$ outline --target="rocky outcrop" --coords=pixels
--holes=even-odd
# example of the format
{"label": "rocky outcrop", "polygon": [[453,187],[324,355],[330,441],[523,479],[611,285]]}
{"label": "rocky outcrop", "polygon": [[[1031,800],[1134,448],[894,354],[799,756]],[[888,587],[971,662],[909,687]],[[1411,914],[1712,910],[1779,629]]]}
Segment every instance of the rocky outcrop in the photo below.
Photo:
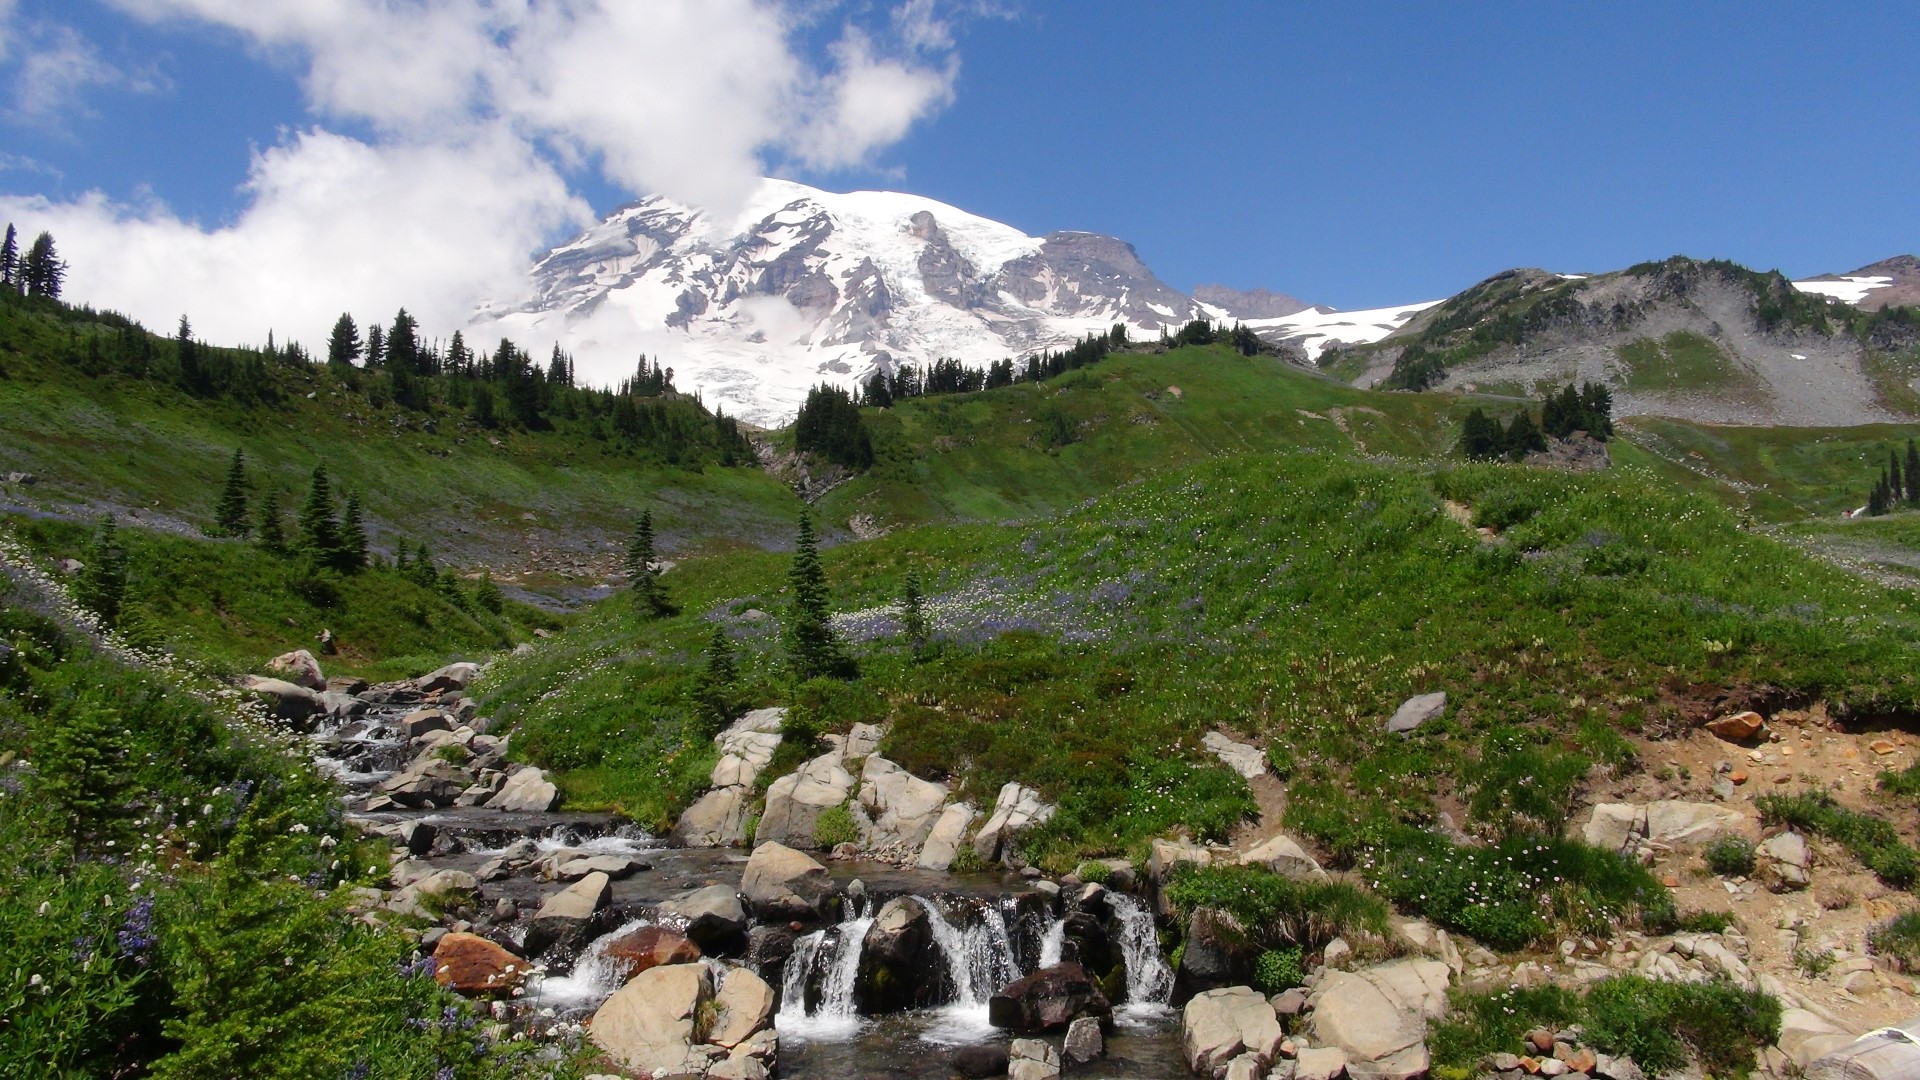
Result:
{"label": "rocky outcrop", "polygon": [[1752,836],[1757,830],[1756,824],[1740,812],[1718,804],[1664,800],[1645,804],[1603,803],[1596,805],[1581,834],[1588,844],[1635,855],[1650,848],[1700,847],[1729,835]]}
{"label": "rocky outcrop", "polygon": [[658,1076],[689,1072],[698,1076],[706,1073],[707,1058],[694,1052],[704,1033],[700,1030],[703,1008],[711,1002],[714,990],[711,972],[704,964],[689,964],[653,968],[637,976],[614,993],[594,1014],[589,1025],[592,1041],[623,1067]]}
{"label": "rocky outcrop", "polygon": [[793,773],[775,780],[767,790],[764,813],[754,839],[795,847],[818,847],[815,830],[820,813],[846,803],[854,787],[853,777],[844,767],[845,751],[837,744],[832,750],[808,761]]}
{"label": "rocky outcrop", "polygon": [[1245,1054],[1252,1054],[1261,1068],[1277,1057],[1284,1035],[1275,1012],[1264,996],[1245,986],[1209,990],[1189,1000],[1182,1011],[1182,1050],[1190,1071],[1204,1077],[1224,1076],[1229,1063]]}
{"label": "rocky outcrop", "polygon": [[506,995],[521,985],[529,968],[528,962],[494,942],[471,933],[453,932],[442,937],[434,948],[434,976],[441,986],[470,997]]}
{"label": "rocky outcrop", "polygon": [[875,755],[866,757],[858,799],[867,820],[863,833],[863,845],[871,851],[912,853],[920,850],[940,817],[949,792],[945,785],[920,779],[890,760]]}
{"label": "rocky outcrop", "polygon": [[690,847],[726,847],[747,843],[746,826],[754,798],[754,786],[783,739],[784,708],[768,708],[747,713],[714,738],[721,754],[709,776],[713,788],[692,804],[678,819],[672,834],[680,844]]}
{"label": "rocky outcrop", "polygon": [[902,897],[888,901],[876,915],[862,942],[854,991],[855,1006],[861,1015],[876,1015],[932,1005],[940,990],[941,959],[934,941],[929,915],[919,900]]}
{"label": "rocky outcrop", "polygon": [[973,841],[974,850],[983,862],[1008,861],[1013,852],[1013,843],[1019,834],[1052,818],[1057,808],[1044,802],[1038,792],[1016,782],[1009,782],[1003,786],[997,797],[994,810]]}
{"label": "rocky outcrop", "polygon": [[673,838],[683,846],[697,848],[728,847],[746,842],[746,823],[749,817],[752,797],[750,787],[734,785],[710,790],[682,812],[673,830]]}
{"label": "rocky outcrop", "polygon": [[1329,1043],[1346,1052],[1348,1074],[1358,1080],[1407,1080],[1427,1073],[1430,1057],[1424,1041],[1428,1022],[1445,1016],[1450,972],[1445,964],[1434,960],[1403,960],[1357,972],[1327,971],[1310,994],[1314,1042]]}
{"label": "rocky outcrop", "polygon": [[756,846],[744,870],[740,890],[755,915],[764,920],[809,920],[819,916],[818,904],[832,892],[832,883],[825,866],[803,853],[775,842],[765,842]]}
{"label": "rocky outcrop", "polygon": [[921,869],[944,871],[949,869],[960,848],[966,841],[966,832],[979,814],[969,803],[955,803],[944,808],[933,825],[921,849],[916,865]]}
{"label": "rocky outcrop", "polygon": [[524,767],[509,775],[500,790],[484,804],[487,808],[504,811],[545,812],[556,809],[562,800],[559,790],[538,768]]}
{"label": "rocky outcrop", "polygon": [[1062,963],[1035,972],[1011,983],[989,999],[989,1021],[993,1026],[1008,1029],[1019,1034],[1033,1034],[1064,1030],[1076,1019],[1091,1017],[1105,1024],[1111,1021],[1111,1005],[1099,988],[1079,964]]}

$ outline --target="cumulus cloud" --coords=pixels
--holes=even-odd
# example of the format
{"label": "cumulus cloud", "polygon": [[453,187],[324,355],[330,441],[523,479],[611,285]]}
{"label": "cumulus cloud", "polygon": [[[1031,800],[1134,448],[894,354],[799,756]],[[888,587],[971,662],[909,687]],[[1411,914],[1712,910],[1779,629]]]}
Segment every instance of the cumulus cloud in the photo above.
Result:
{"label": "cumulus cloud", "polygon": [[43,23],[22,26],[15,20],[7,0],[0,0],[0,62],[19,54],[13,68],[10,98],[6,111],[10,120],[41,126],[54,126],[70,114],[86,111],[85,92],[92,88],[111,87],[138,93],[152,93],[167,88],[166,80],[152,69],[128,70],[108,61],[92,43],[70,27]]}
{"label": "cumulus cloud", "polygon": [[[210,24],[238,32],[250,47],[295,69],[317,123],[254,157],[244,209],[233,222],[211,229],[175,216],[158,199],[128,206],[94,194],[69,202],[0,199],[0,211],[56,234],[71,264],[71,294],[163,324],[185,310],[208,337],[259,339],[270,325],[314,345],[340,310],[381,318],[403,302],[435,330],[462,324],[480,299],[512,300],[523,286],[528,257],[560,230],[585,224],[590,212],[562,178],[567,170],[592,169],[634,194],[657,192],[724,215],[745,201],[760,176],[789,164],[828,170],[864,164],[950,100],[957,72],[952,35],[933,0],[907,0],[871,18],[862,4],[824,55],[811,55],[805,43],[820,9],[764,0],[108,0],[144,21]],[[367,125],[365,140],[338,133],[348,123]]]}

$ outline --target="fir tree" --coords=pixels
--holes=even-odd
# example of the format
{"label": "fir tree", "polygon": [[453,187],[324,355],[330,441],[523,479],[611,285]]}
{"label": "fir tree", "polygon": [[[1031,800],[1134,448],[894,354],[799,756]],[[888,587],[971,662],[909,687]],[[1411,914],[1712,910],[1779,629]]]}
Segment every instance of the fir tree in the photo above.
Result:
{"label": "fir tree", "polygon": [[259,504],[256,524],[254,530],[256,543],[263,549],[273,554],[284,554],[286,550],[285,535],[279,493],[275,491],[269,491]]}
{"label": "fir tree", "polygon": [[310,490],[298,517],[297,534],[297,547],[301,554],[318,564],[331,565],[338,559],[341,548],[341,539],[339,522],[335,515],[328,476],[323,465],[316,465],[312,475]]}
{"label": "fir tree", "polygon": [[417,338],[417,322],[404,307],[398,311],[385,335],[385,365],[398,376],[421,374],[419,345]]}
{"label": "fir tree", "polygon": [[828,588],[819,556],[810,516],[803,508],[798,524],[795,553],[791,562],[789,582],[792,597],[786,641],[790,669],[797,682],[819,677],[852,677],[856,667],[845,653],[831,625],[828,609]]}
{"label": "fir tree", "polygon": [[1910,504],[1920,504],[1920,448],[1916,447],[1915,440],[1910,437],[1907,444],[1904,499]]}
{"label": "fir tree", "polygon": [[351,368],[362,354],[363,346],[356,323],[349,313],[343,313],[335,323],[329,338],[328,351],[328,365],[338,368]]}
{"label": "fir tree", "polygon": [[4,241],[0,243],[0,285],[18,290],[20,265],[17,234],[14,224],[10,223],[6,226]]}
{"label": "fir tree", "polygon": [[1545,440],[1529,411],[1523,410],[1511,418],[1502,436],[1502,448],[1506,457],[1515,462],[1522,460],[1529,452],[1544,451],[1547,447]]}
{"label": "fir tree", "polygon": [[60,298],[67,266],[58,257],[51,233],[43,232],[38,235],[23,262],[20,276],[24,290],[28,295],[56,300]]}
{"label": "fir tree", "polygon": [[916,658],[924,652],[929,642],[929,628],[917,573],[909,571],[905,578],[902,603],[904,635]]}
{"label": "fir tree", "polygon": [[704,656],[704,665],[695,688],[696,706],[707,735],[716,735],[730,723],[737,708],[735,684],[737,677],[731,642],[724,627],[716,625],[711,634]]}
{"label": "fir tree", "polygon": [[198,393],[205,390],[205,380],[196,343],[192,335],[192,331],[188,317],[182,314],[175,336],[176,354],[183,386],[191,392]]}
{"label": "fir tree", "polygon": [[369,563],[369,542],[364,522],[360,498],[357,492],[350,492],[347,497],[340,528],[339,564],[345,569],[356,571],[365,568]]}
{"label": "fir tree", "polygon": [[655,565],[654,534],[650,511],[644,511],[637,522],[626,553],[626,568],[637,608],[645,615],[655,618],[670,615],[675,611],[659,579],[659,571]]}
{"label": "fir tree", "polygon": [[1502,432],[1499,424],[1485,413],[1483,409],[1476,407],[1465,418],[1457,448],[1458,452],[1471,460],[1491,460],[1500,456],[1502,447]]}
{"label": "fir tree", "polygon": [[124,854],[136,788],[131,768],[132,746],[120,717],[102,705],[81,698],[46,718],[49,729],[36,743],[32,758],[37,778],[34,795],[46,803],[53,819],[65,823],[66,839],[77,855],[91,850]]}
{"label": "fir tree", "polygon": [[1901,460],[1897,453],[1890,450],[1889,457],[1886,501],[1890,512],[1903,499],[1906,485],[1901,472]]}
{"label": "fir tree", "polygon": [[482,609],[496,615],[500,614],[504,607],[504,598],[497,584],[492,578],[490,569],[483,569],[480,576],[473,589],[474,602]]}
{"label": "fir tree", "polygon": [[216,521],[219,535],[230,537],[243,538],[248,534],[246,479],[244,454],[242,449],[237,448],[232,459],[216,509]]}
{"label": "fir tree", "polygon": [[111,628],[119,623],[128,577],[128,554],[119,539],[115,519],[109,515],[103,519],[91,546],[79,583],[77,600],[95,614],[102,627]]}

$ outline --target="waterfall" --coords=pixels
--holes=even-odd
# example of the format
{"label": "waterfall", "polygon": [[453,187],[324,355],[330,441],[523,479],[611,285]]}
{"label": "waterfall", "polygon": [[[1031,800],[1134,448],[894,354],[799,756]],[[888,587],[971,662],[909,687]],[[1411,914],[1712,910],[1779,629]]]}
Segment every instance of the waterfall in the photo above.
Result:
{"label": "waterfall", "polygon": [[597,938],[580,955],[567,976],[541,976],[530,989],[535,1007],[550,1007],[561,1013],[596,1008],[617,990],[622,982],[618,968],[606,956],[609,945],[639,929],[652,924],[650,920],[636,919],[628,922],[615,931]]}
{"label": "waterfall", "polygon": [[1126,996],[1129,1013],[1158,1012],[1170,1001],[1175,975],[1161,954],[1155,921],[1151,911],[1137,898],[1117,892],[1110,892],[1109,901],[1121,925],[1121,947],[1126,976]]}
{"label": "waterfall", "polygon": [[[863,902],[855,908],[853,917],[830,929],[815,931],[797,939],[784,971],[777,1023],[781,1032],[807,1039],[843,1039],[858,1031],[859,1021],[853,999],[861,950],[868,930],[875,921]],[[807,985],[817,973],[821,992],[816,1008],[810,1011],[806,1007]]]}
{"label": "waterfall", "polygon": [[931,900],[915,897],[927,913],[933,937],[947,965],[949,980],[954,987],[954,1000],[937,1010],[938,1021],[921,1034],[923,1038],[935,1042],[950,1043],[975,1041],[993,1030],[987,1021],[988,998],[1021,975],[1014,956],[1010,934],[1003,915],[995,906],[982,905],[979,922],[962,928],[955,926]]}
{"label": "waterfall", "polygon": [[1050,923],[1041,940],[1039,957],[1037,967],[1042,968],[1052,967],[1062,962],[1065,939],[1066,919],[1055,919]]}

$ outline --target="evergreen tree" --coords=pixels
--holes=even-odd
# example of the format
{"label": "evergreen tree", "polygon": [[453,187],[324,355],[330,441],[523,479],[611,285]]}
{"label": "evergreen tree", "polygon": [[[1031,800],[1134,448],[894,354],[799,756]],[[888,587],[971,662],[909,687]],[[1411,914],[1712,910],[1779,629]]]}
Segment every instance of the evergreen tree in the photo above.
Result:
{"label": "evergreen tree", "polygon": [[1502,451],[1512,461],[1520,461],[1530,452],[1547,450],[1546,442],[1529,411],[1523,409],[1510,420],[1502,435]]}
{"label": "evergreen tree", "polygon": [[246,480],[244,454],[242,449],[237,448],[232,459],[216,509],[216,523],[220,536],[243,538],[248,534]]}
{"label": "evergreen tree", "polygon": [[626,568],[637,608],[649,617],[661,617],[674,614],[675,610],[659,579],[659,572],[655,565],[654,534],[650,511],[644,511],[637,522],[626,553]]}
{"label": "evergreen tree", "polygon": [[190,392],[199,393],[205,390],[205,376],[188,317],[182,314],[175,336],[176,353],[182,385]]}
{"label": "evergreen tree", "polygon": [[349,492],[340,526],[340,553],[338,562],[342,568],[355,571],[365,568],[369,563],[369,542],[364,522],[360,497],[357,492]]}
{"label": "evergreen tree", "polygon": [[364,366],[370,369],[382,367],[385,363],[386,345],[384,329],[378,324],[372,324],[367,330]]}
{"label": "evergreen tree", "polygon": [[10,223],[5,227],[4,242],[0,242],[0,286],[18,289],[20,266],[17,233],[14,225]]}
{"label": "evergreen tree", "polygon": [[1611,416],[1612,402],[1611,391],[1604,383],[1588,382],[1582,386],[1580,397],[1584,428],[1592,437],[1601,441],[1609,440],[1615,432]]}
{"label": "evergreen tree", "polygon": [[828,609],[828,587],[818,554],[816,540],[808,512],[803,509],[798,524],[795,553],[790,566],[789,586],[793,595],[786,632],[789,666],[797,682],[819,677],[852,677],[856,666],[845,653],[831,625]]}
{"label": "evergreen tree", "polygon": [[904,633],[908,643],[916,657],[923,653],[928,644],[930,635],[917,573],[909,571],[905,579],[902,604]]}
{"label": "evergreen tree", "polygon": [[737,708],[735,684],[737,677],[731,642],[723,626],[716,625],[711,634],[704,656],[704,665],[695,688],[696,706],[708,737],[717,734],[730,723]]}
{"label": "evergreen tree", "polygon": [[1920,448],[1916,448],[1915,440],[1910,437],[1907,444],[1906,453],[1905,489],[1903,493],[1905,500],[1910,504],[1920,503]]}
{"label": "evergreen tree", "polygon": [[334,510],[329,481],[324,465],[316,465],[312,475],[310,490],[298,517],[297,534],[297,548],[301,554],[319,565],[333,565],[339,557],[341,549],[340,525]]}
{"label": "evergreen tree", "polygon": [[77,598],[80,604],[94,613],[102,627],[111,628],[119,623],[128,577],[128,554],[119,539],[115,519],[109,515],[103,519],[91,545],[78,585]]}
{"label": "evergreen tree", "polygon": [[385,335],[385,366],[397,376],[408,376],[425,373],[421,371],[417,321],[403,307],[398,311]]}
{"label": "evergreen tree", "polygon": [[1887,502],[1889,511],[1903,500],[1905,487],[1901,471],[1901,462],[1898,454],[1890,450],[1887,474]]}
{"label": "evergreen tree", "polygon": [[63,823],[68,832],[66,838],[76,855],[90,851],[126,854],[124,843],[131,837],[130,821],[137,792],[132,771],[132,745],[121,718],[104,706],[82,698],[44,719],[48,729],[35,743],[32,759],[37,780],[33,794],[48,805],[52,818]]}
{"label": "evergreen tree", "polygon": [[1465,418],[1457,448],[1459,453],[1472,460],[1492,460],[1502,454],[1503,436],[1500,425],[1480,408],[1476,407]]}
{"label": "evergreen tree", "polygon": [[343,313],[337,320],[329,337],[328,352],[328,365],[338,368],[351,368],[362,354],[363,346],[357,326],[350,313]]}
{"label": "evergreen tree", "polygon": [[483,569],[480,576],[473,589],[474,601],[482,609],[496,615],[502,612],[505,600],[489,569]]}
{"label": "evergreen tree", "polygon": [[58,258],[53,238],[49,232],[42,232],[36,238],[25,259],[20,274],[25,292],[29,295],[56,300],[60,298],[67,266]]}
{"label": "evergreen tree", "polygon": [[285,554],[286,546],[279,492],[270,490],[260,502],[254,531],[256,543],[263,549],[273,554]]}

